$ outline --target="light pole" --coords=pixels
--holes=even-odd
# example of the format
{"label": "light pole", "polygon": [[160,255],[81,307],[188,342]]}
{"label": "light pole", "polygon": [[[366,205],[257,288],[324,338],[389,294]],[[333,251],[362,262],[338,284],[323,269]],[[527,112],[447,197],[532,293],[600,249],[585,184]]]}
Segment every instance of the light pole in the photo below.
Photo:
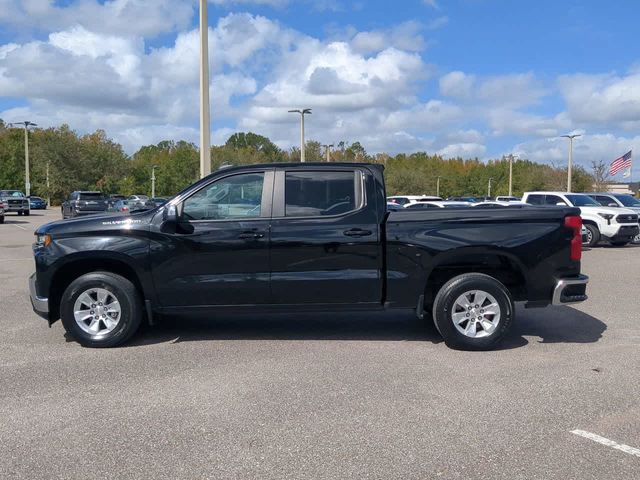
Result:
{"label": "light pole", "polygon": [[489,177],[488,182],[488,197],[491,197],[491,189],[493,177]]}
{"label": "light pole", "polygon": [[208,21],[207,0],[200,0],[200,21],[199,25],[200,29],[200,179],[211,173],[210,149],[210,112],[209,89],[209,69],[208,46]]}
{"label": "light pole", "polygon": [[305,109],[296,109],[287,111],[290,113],[296,113],[300,114],[301,118],[300,140],[301,162],[305,162],[305,152],[304,129],[304,115],[312,113],[310,107]]}
{"label": "light pole", "polygon": [[152,165],[151,184],[151,197],[154,198],[155,198],[155,181],[156,183],[155,169],[159,167],[158,165]]}
{"label": "light pole", "polygon": [[581,134],[572,134],[568,135],[561,135],[561,138],[569,138],[569,158],[568,162],[567,183],[567,192],[571,192],[572,186],[572,175],[573,153],[573,139],[582,136]]}
{"label": "light pole", "polygon": [[440,197],[440,184],[441,176],[437,176],[436,191],[436,196]]}
{"label": "light pole", "polygon": [[323,145],[321,146],[325,148],[326,162],[330,162],[330,147],[331,149],[334,145],[332,144],[328,144],[330,145]]}
{"label": "light pole", "polygon": [[24,126],[25,144],[25,194],[28,198],[30,195],[30,173],[29,158],[28,135],[28,131],[29,127],[34,127],[38,125],[34,123],[29,121],[25,121],[21,122],[15,122],[8,124],[11,126],[15,126],[19,125]]}
{"label": "light pole", "polygon": [[46,168],[46,179],[47,199],[47,207],[51,207],[50,191],[49,172],[50,161],[51,160],[47,159]]}
{"label": "light pole", "polygon": [[509,191],[508,195],[511,196],[513,195],[512,189],[513,181],[513,163],[514,157],[513,153],[508,155],[509,165]]}

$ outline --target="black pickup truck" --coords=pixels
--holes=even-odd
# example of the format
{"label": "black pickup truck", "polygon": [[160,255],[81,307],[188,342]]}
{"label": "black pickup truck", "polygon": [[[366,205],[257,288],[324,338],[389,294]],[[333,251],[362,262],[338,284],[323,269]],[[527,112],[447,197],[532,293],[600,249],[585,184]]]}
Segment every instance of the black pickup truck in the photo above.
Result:
{"label": "black pickup truck", "polygon": [[387,211],[382,166],[365,164],[290,163],[233,167],[218,171],[187,188],[160,208],[127,216],[96,216],[59,221],[39,227],[34,248],[36,271],[30,278],[30,293],[34,310],[51,324],[61,317],[65,329],[84,346],[103,347],[120,345],[131,337],[143,320],[153,324],[156,314],[240,312],[289,311],[335,311],[411,309],[420,317],[431,316],[448,346],[466,349],[490,349],[505,336],[514,320],[514,302],[525,302],[528,308],[585,301],[588,278],[580,274],[581,222],[578,209],[557,207],[440,209]]}

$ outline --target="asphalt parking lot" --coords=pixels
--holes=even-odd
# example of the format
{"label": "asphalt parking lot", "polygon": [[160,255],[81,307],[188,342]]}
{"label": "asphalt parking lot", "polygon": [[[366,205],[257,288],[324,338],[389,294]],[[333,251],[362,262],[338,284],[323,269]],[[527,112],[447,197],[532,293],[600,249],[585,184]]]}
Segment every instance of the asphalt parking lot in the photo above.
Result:
{"label": "asphalt parking lot", "polygon": [[[31,311],[26,280],[34,268],[30,247],[35,226],[60,217],[58,209],[25,217],[9,216],[0,229],[0,398],[0,479],[101,478],[241,479],[258,478],[335,478],[640,479],[640,415],[640,318],[638,302],[640,279],[640,247],[613,248],[601,247],[584,252],[583,271],[590,276],[589,301],[576,307],[519,310],[515,328],[501,350],[475,353],[449,350],[440,340],[434,328],[410,316],[383,315],[228,317],[205,320],[168,319],[156,327],[146,328],[122,349],[88,350],[65,338],[60,321],[51,328]],[[605,438],[613,444],[579,435],[576,430]]]}

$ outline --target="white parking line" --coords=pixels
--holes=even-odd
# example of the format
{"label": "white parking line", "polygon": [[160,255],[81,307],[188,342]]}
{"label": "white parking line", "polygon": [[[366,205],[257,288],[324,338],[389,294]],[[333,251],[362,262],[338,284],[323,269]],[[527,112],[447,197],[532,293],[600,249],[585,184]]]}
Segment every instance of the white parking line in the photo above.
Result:
{"label": "white parking line", "polygon": [[590,432],[585,431],[581,430],[574,430],[570,432],[576,435],[578,435],[614,449],[616,449],[635,456],[640,457],[640,449],[629,446],[624,444],[620,444],[614,441]]}
{"label": "white parking line", "polygon": [[27,230],[27,229],[21,226],[16,224],[11,224],[14,226],[23,230]]}

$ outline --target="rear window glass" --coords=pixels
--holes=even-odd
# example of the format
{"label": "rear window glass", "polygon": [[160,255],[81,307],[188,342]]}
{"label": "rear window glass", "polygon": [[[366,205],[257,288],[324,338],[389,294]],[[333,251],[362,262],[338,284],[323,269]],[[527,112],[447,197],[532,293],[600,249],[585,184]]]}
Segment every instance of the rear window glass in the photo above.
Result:
{"label": "rear window glass", "polygon": [[79,195],[79,199],[82,200],[103,200],[104,198],[103,194],[99,193],[80,193]]}

